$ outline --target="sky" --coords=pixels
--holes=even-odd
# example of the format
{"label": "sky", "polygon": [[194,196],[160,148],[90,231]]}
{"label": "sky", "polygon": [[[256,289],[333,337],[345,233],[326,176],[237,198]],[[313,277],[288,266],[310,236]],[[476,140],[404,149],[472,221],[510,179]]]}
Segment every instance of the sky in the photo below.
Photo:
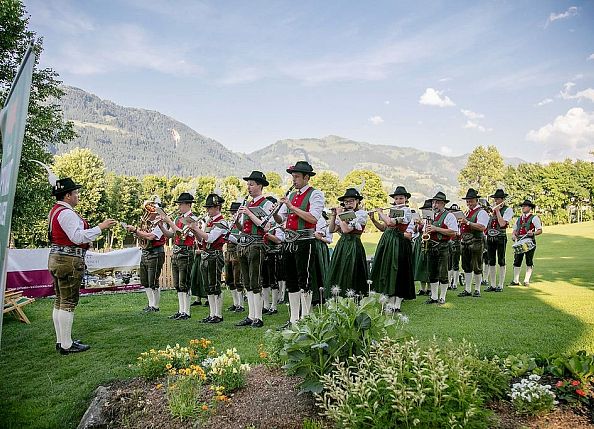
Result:
{"label": "sky", "polygon": [[121,105],[159,111],[218,141],[234,151],[249,153],[285,138],[320,138],[331,134],[368,143],[410,147],[452,155],[466,154],[478,145],[495,145],[504,156],[517,157],[534,163],[568,158],[593,160],[589,152],[594,150],[594,1],[501,0],[483,1],[309,1],[23,0],[30,18],[29,28],[45,39],[40,65],[53,68],[64,82]]}

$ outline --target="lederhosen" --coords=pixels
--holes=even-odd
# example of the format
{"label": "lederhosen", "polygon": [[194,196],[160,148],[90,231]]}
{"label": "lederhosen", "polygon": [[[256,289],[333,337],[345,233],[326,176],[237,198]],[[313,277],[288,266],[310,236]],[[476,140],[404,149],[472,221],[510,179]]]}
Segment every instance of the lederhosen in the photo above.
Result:
{"label": "lederhosen", "polygon": [[277,273],[277,267],[278,265],[277,260],[282,250],[282,245],[270,242],[265,237],[264,241],[266,246],[262,268],[261,276],[262,288],[279,289]]}
{"label": "lederhosen", "polygon": [[[247,215],[244,214],[242,233],[240,236],[237,250],[243,283],[245,289],[254,293],[261,293],[262,284],[261,283],[261,274],[265,251],[264,240],[264,230],[256,226]],[[256,202],[252,200],[247,207],[263,207],[268,200],[261,195]]]}
{"label": "lederhosen", "polygon": [[424,251],[423,248],[422,236],[423,234],[423,225],[418,225],[418,231],[417,235],[413,241],[413,266],[414,280],[419,281],[423,283],[427,283],[429,282],[427,261],[428,257],[428,252]]}
{"label": "lederhosen", "polygon": [[532,221],[535,215],[529,213],[528,217],[521,216],[517,220],[516,227],[517,225],[517,231],[516,236],[519,238],[525,236],[532,240],[535,244],[535,245],[532,249],[525,253],[519,253],[514,256],[514,267],[521,267],[522,262],[525,254],[526,258],[526,266],[533,267],[533,261],[534,255],[536,248],[536,242],[535,236],[529,237],[526,235],[528,231],[535,231],[535,227]]}
{"label": "lederhosen", "polygon": [[[289,293],[296,293],[302,290],[308,293],[312,288],[313,273],[312,271],[316,258],[314,242],[315,238],[314,234],[316,224],[309,223],[304,220],[289,210],[287,215],[286,228],[287,231],[292,231],[292,234],[286,233],[286,240],[283,245],[284,257],[284,262],[287,289]],[[314,189],[311,185],[306,191],[300,194],[293,192],[289,197],[292,204],[304,211],[309,211],[310,206],[309,201]]]}
{"label": "lederhosen", "polygon": [[[450,254],[448,266],[448,271],[459,271],[460,266],[461,248],[460,236],[458,234],[450,239]],[[457,279],[454,280],[457,282]]]}
{"label": "lederhosen", "polygon": [[195,240],[194,254],[194,258],[191,271],[191,295],[201,298],[206,298],[207,294],[201,268],[201,258],[200,256],[204,248],[204,243],[200,240]]}
{"label": "lederhosen", "polygon": [[373,282],[372,285],[374,290],[380,293],[390,296],[395,296],[405,299],[416,299],[416,294],[414,283],[414,278],[412,258],[412,245],[411,240],[407,239],[404,235],[408,227],[408,223],[399,223],[394,226],[387,226],[378,243],[375,254],[370,277]]}
{"label": "lederhosen", "polygon": [[[428,271],[429,283],[435,283],[448,284],[448,270],[449,254],[450,250],[449,245],[450,238],[447,236],[440,233],[431,232],[430,236],[428,252]],[[445,222],[448,212],[444,210],[443,212],[435,215],[431,225],[442,228],[447,228]]]}
{"label": "lederhosen", "polygon": [[[220,295],[221,291],[221,275],[224,264],[223,249],[225,242],[225,236],[221,235],[213,243],[205,243],[203,252],[201,254],[201,268],[206,290],[208,295]],[[206,226],[206,233],[209,233],[214,226],[214,223],[220,221],[224,218],[219,214],[208,222]]]}
{"label": "lederhosen", "polygon": [[[238,290],[239,292],[243,291],[243,286],[241,276],[241,270],[237,250],[237,244],[229,242],[227,242],[226,249],[224,256],[225,264],[225,282],[230,290]],[[234,225],[231,230],[230,234],[237,238],[239,237],[239,231]]]}
{"label": "lederhosen", "polygon": [[160,239],[149,241],[146,247],[142,249],[142,252],[139,269],[140,282],[143,287],[155,290],[159,288],[159,280],[165,260],[164,244],[168,238],[163,234]]}
{"label": "lederhosen", "polygon": [[[507,241],[506,229],[501,227],[500,227],[497,216],[494,211],[489,220],[489,223],[487,229],[487,241],[488,265],[495,266],[497,260],[498,266],[505,266],[505,256]],[[500,212],[502,216],[508,208],[505,205],[501,207]]]}
{"label": "lederhosen", "polygon": [[55,204],[49,213],[48,232],[48,238],[51,244],[50,252],[48,260],[48,269],[53,279],[54,289],[56,296],[54,303],[54,308],[73,312],[79,301],[80,290],[84,275],[85,269],[85,254],[89,247],[87,243],[78,245],[72,242],[62,228],[58,221],[58,215],[64,210],[72,210],[82,220],[84,229],[89,229],[89,225],[87,221],[81,217],[73,210],[60,204]]}
{"label": "lederhosen", "polygon": [[[484,233],[478,230],[472,230],[468,224],[463,224],[460,226],[461,244],[461,255],[463,272],[468,273],[472,272],[477,275],[482,274],[483,270],[482,265],[482,261],[484,245]],[[478,206],[466,214],[469,222],[476,223],[479,212],[483,209]]]}
{"label": "lederhosen", "polygon": [[[176,234],[174,239],[172,261],[172,266],[173,282],[175,289],[179,292],[189,292],[191,285],[191,272],[194,259],[194,235],[189,235],[183,238],[180,234]],[[179,216],[175,219],[175,223],[178,228],[182,229],[181,216]],[[186,216],[192,216],[191,212],[187,212]]]}
{"label": "lederhosen", "polygon": [[352,289],[357,295],[364,296],[368,294],[369,287],[367,281],[369,278],[369,271],[364,248],[361,241],[361,236],[365,228],[365,224],[360,231],[355,228],[349,233],[339,233],[340,237],[334,249],[328,271],[328,283],[333,286],[338,286],[341,291],[341,295],[345,295],[347,290]]}

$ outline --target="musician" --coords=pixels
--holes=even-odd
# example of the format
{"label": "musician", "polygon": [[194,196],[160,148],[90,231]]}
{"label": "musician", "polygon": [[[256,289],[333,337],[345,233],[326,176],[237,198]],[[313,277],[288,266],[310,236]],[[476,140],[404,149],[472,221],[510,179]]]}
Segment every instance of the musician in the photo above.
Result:
{"label": "musician", "polygon": [[[423,251],[423,245],[422,238],[424,227],[424,223],[420,216],[414,224],[413,235],[413,266],[414,280],[420,282],[420,289],[416,295],[430,295],[428,289],[429,285],[429,281],[427,259],[427,252]],[[420,208],[419,206],[419,211],[432,209],[432,201],[428,198]]]}
{"label": "musician", "polygon": [[428,250],[427,261],[431,293],[430,297],[425,303],[445,305],[448,285],[449,240],[456,235],[458,226],[455,216],[450,212],[445,210],[445,205],[449,202],[443,192],[438,192],[432,199],[432,207],[434,212],[434,216],[432,220],[427,226],[425,232],[431,235],[428,245]]}
{"label": "musician", "polygon": [[[450,239],[450,256],[448,264],[449,289],[456,290],[459,276],[459,271],[461,252],[460,238],[459,227],[456,235]],[[453,213],[460,211],[458,204],[452,204],[447,210]]]}
{"label": "musician", "polygon": [[[227,243],[224,257],[225,259],[225,281],[231,292],[233,300],[233,305],[227,309],[228,311],[235,312],[241,312],[245,311],[243,304],[243,286],[241,276],[241,271],[237,251],[237,241],[239,234],[239,230],[236,224],[232,224],[229,239]],[[240,202],[232,202],[229,210],[233,219],[234,219],[241,204]]]}
{"label": "musician", "polygon": [[71,333],[74,317],[74,311],[79,301],[79,294],[85,268],[85,253],[90,248],[89,244],[101,235],[102,230],[112,228],[117,222],[112,219],[106,219],[91,229],[89,223],[73,210],[79,203],[79,189],[83,186],[75,183],[71,178],[64,178],[56,181],[52,189],[52,195],[56,197],[56,203],[49,212],[48,221],[48,236],[51,246],[48,261],[48,269],[52,277],[56,297],[52,313],[53,322],[56,336],[56,350],[63,355],[87,351],[91,346],[77,342],[73,342]]}
{"label": "musician", "polygon": [[286,171],[292,176],[293,185],[296,190],[287,197],[281,198],[282,205],[275,217],[276,223],[282,223],[286,221],[286,229],[295,232],[296,239],[291,241],[287,239],[284,248],[286,282],[289,293],[290,317],[288,324],[297,322],[300,317],[304,317],[309,314],[312,300],[312,262],[316,258],[314,242],[315,238],[315,228],[324,208],[324,194],[320,191],[313,188],[309,185],[309,179],[316,174],[310,164],[306,161],[298,161],[294,166],[290,166]]}
{"label": "musician", "polygon": [[186,320],[190,318],[190,284],[191,272],[194,256],[194,248],[195,238],[193,233],[187,225],[195,220],[191,210],[194,198],[189,192],[184,192],[174,201],[178,206],[178,211],[179,215],[172,221],[167,215],[163,220],[167,225],[166,227],[163,223],[159,224],[165,236],[169,238],[174,237],[173,244],[173,252],[171,264],[173,279],[173,283],[178,295],[178,311],[168,318],[178,320]]}
{"label": "musician", "polygon": [[239,242],[238,253],[242,279],[247,292],[248,308],[248,316],[235,326],[251,326],[258,329],[264,325],[262,318],[263,306],[261,276],[261,272],[265,254],[263,220],[257,217],[249,208],[260,207],[267,215],[273,210],[272,203],[262,195],[264,187],[269,185],[265,175],[259,171],[252,171],[250,176],[242,178],[247,182],[248,193],[251,198],[247,206],[243,206],[238,209],[240,229],[249,241]]}
{"label": "musician", "polygon": [[[489,286],[485,290],[487,293],[493,291],[498,292],[502,292],[506,273],[505,256],[507,241],[506,230],[513,217],[513,209],[505,205],[505,198],[509,195],[501,189],[497,189],[497,191],[489,197],[494,199],[495,204],[492,208],[492,213],[490,217],[487,229],[487,247],[489,266],[488,270]],[[499,280],[496,284],[496,260],[499,266]]]}
{"label": "musician", "polygon": [[[160,296],[159,280],[165,260],[165,256],[164,245],[167,239],[163,232],[157,223],[163,221],[157,218],[156,212],[147,212],[143,219],[141,228],[130,225],[126,225],[126,230],[135,234],[142,246],[142,251],[139,269],[140,283],[144,287],[148,300],[148,305],[142,310],[145,312],[159,312]],[[156,203],[149,201],[145,201],[144,205],[145,209],[151,204],[155,205]]]}
{"label": "musician", "polygon": [[[317,221],[314,235],[315,237],[314,246],[316,247],[315,252],[317,256],[317,266],[314,272],[315,276],[312,280],[312,305],[323,304],[326,298],[331,297],[331,287],[328,281],[328,270],[330,262],[330,251],[328,245],[332,243],[333,239],[333,235],[329,229],[329,216],[326,210],[322,210],[322,215]],[[319,289],[323,287],[324,293]]]}
{"label": "musician", "polygon": [[196,239],[202,240],[204,244],[201,255],[201,269],[202,275],[207,291],[207,297],[209,305],[209,316],[202,319],[202,323],[219,323],[223,321],[222,310],[223,300],[221,294],[221,275],[224,264],[223,247],[226,241],[226,234],[229,229],[228,225],[221,213],[221,209],[224,199],[216,193],[210,193],[207,197],[204,206],[207,210],[208,220],[203,231],[198,223],[194,223],[190,224],[190,229],[194,232]]}
{"label": "musician", "polygon": [[[280,240],[274,240],[274,230],[271,234],[264,234],[265,252],[261,272],[263,309],[262,310],[262,315],[270,315],[278,313],[277,307],[279,292],[279,285],[277,279],[277,258],[282,250]],[[273,206],[278,204],[278,200],[272,196],[267,196],[266,199],[271,202]]]}
{"label": "musician", "polygon": [[[484,232],[489,221],[489,217],[487,213],[478,203],[480,196],[475,189],[469,188],[466,194],[463,198],[466,202],[468,210],[460,221],[461,249],[461,255],[462,265],[465,275],[465,290],[457,295],[463,297],[469,296],[480,297],[480,293],[483,269],[482,264],[482,258],[484,246]],[[475,286],[474,293],[471,292],[473,277]]]}
{"label": "musician", "polygon": [[[344,204],[344,207],[333,209],[330,216],[329,229],[331,233],[338,232],[340,236],[332,255],[328,272],[328,284],[334,286],[338,286],[343,295],[350,289],[360,296],[364,296],[368,294],[369,287],[367,283],[369,273],[365,251],[361,241],[361,236],[364,231],[368,216],[365,210],[360,209],[360,202],[364,199],[356,188],[348,188],[343,196],[339,197],[338,201]],[[354,219],[347,221],[340,218],[341,213],[354,212]]]}
{"label": "musician", "polygon": [[[400,312],[402,300],[416,299],[412,261],[412,245],[411,241],[414,230],[414,223],[411,210],[405,205],[411,195],[404,186],[397,186],[395,190],[390,196],[393,200],[394,209],[403,210],[404,217],[392,218],[385,214],[381,208],[375,210],[378,214],[380,222],[373,222],[383,233],[377,246],[370,277],[374,290],[388,296],[395,312]],[[374,219],[375,212],[371,212],[371,218]]]}
{"label": "musician", "polygon": [[[518,219],[513,229],[512,235],[512,239],[516,242],[523,238],[528,238],[534,245],[529,251],[525,253],[526,259],[526,269],[524,281],[524,286],[529,286],[534,265],[533,261],[536,248],[536,242],[535,237],[542,234],[542,223],[538,216],[532,213],[536,205],[526,198],[521,205],[522,214]],[[519,285],[519,279],[524,253],[517,253],[514,258],[514,278],[511,285]]]}

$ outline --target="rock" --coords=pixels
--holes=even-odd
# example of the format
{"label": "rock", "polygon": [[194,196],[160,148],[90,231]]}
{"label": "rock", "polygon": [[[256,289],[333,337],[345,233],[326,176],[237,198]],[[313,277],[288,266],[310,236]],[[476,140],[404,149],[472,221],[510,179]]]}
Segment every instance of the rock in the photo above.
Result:
{"label": "rock", "polygon": [[93,429],[106,428],[107,426],[108,419],[103,411],[104,405],[108,400],[109,390],[103,386],[99,386],[95,391],[95,396],[81,420],[77,428],[78,429]]}

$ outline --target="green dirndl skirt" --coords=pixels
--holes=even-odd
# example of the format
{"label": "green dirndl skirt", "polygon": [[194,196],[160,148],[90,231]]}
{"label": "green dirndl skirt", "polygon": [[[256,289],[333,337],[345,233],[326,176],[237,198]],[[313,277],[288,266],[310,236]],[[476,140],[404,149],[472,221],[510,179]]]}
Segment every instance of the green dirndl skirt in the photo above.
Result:
{"label": "green dirndl skirt", "polygon": [[200,268],[201,257],[197,254],[194,258],[190,276],[191,294],[200,298],[206,298],[207,295],[203,280],[202,271]]}
{"label": "green dirndl skirt", "polygon": [[422,242],[420,234],[414,241],[413,246],[413,262],[414,280],[427,283],[429,282],[428,269],[428,265],[427,252],[422,252]]}
{"label": "green dirndl skirt", "polygon": [[323,288],[325,292],[323,297],[325,302],[329,295],[329,288],[327,285],[327,277],[330,260],[330,252],[327,244],[317,239],[314,241],[316,259],[314,268],[312,266],[312,303],[316,304],[320,302],[320,288]]}
{"label": "green dirndl skirt", "polygon": [[414,284],[414,280],[412,260],[412,246],[411,241],[404,237],[402,233],[393,228],[388,228],[382,235],[377,247],[371,272],[372,288],[376,292],[405,299],[416,299],[416,294]]}
{"label": "green dirndl skirt", "polygon": [[341,289],[341,295],[345,295],[347,290],[352,289],[356,294],[363,295],[367,295],[369,288],[367,281],[369,277],[369,272],[366,257],[365,250],[362,244],[360,234],[343,234],[338,241],[334,249],[330,263],[328,274],[328,285],[330,288],[336,285]]}

